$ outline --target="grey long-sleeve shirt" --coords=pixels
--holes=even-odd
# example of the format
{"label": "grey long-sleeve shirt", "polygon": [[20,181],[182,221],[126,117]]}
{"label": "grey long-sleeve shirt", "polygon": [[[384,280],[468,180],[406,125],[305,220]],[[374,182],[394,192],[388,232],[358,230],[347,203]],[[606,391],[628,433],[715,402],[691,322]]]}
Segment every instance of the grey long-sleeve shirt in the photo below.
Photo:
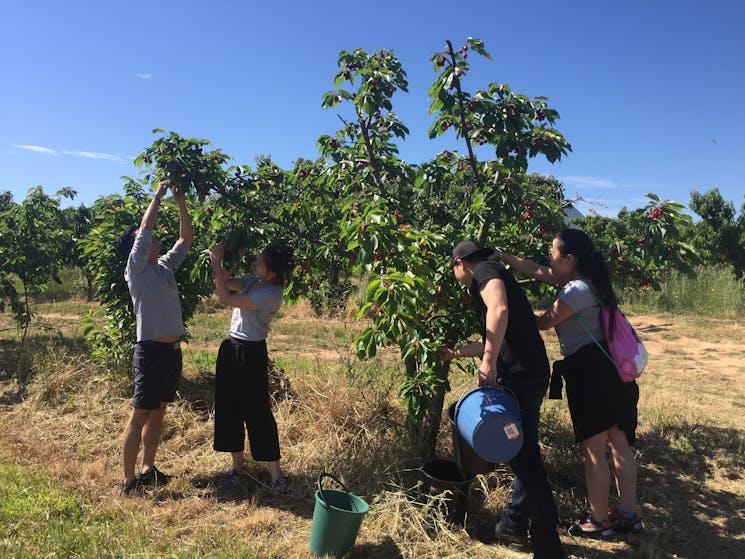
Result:
{"label": "grey long-sleeve shirt", "polygon": [[177,241],[171,250],[159,259],[157,264],[147,263],[153,239],[153,231],[140,227],[129,256],[124,275],[132,298],[137,325],[137,341],[143,341],[182,335],[185,331],[183,323],[178,288],[174,274],[186,257],[186,248]]}

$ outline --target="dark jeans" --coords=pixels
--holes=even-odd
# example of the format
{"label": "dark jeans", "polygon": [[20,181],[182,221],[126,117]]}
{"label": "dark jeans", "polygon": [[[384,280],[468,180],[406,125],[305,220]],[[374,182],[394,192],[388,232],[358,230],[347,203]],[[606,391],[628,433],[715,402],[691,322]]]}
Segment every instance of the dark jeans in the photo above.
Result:
{"label": "dark jeans", "polygon": [[222,342],[217,356],[215,387],[215,414],[214,447],[215,451],[236,452],[244,450],[247,429],[252,459],[259,461],[275,461],[280,459],[277,425],[272,413],[269,395],[268,376],[268,355],[265,341],[250,342],[229,338]]}
{"label": "dark jeans", "polygon": [[548,378],[522,383],[507,383],[503,385],[514,393],[520,406],[521,420],[523,432],[523,444],[519,454],[509,463],[514,475],[511,502],[504,508],[500,522],[503,527],[514,532],[523,533],[529,530],[532,538],[535,557],[564,557],[556,529],[558,522],[557,511],[540,452],[538,433],[540,409],[548,384]]}

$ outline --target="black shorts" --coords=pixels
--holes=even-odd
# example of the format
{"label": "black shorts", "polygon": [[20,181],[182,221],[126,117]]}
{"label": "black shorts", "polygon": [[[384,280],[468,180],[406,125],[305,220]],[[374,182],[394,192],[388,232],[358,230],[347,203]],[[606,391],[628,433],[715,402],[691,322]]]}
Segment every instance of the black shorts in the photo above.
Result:
{"label": "black shorts", "polygon": [[563,360],[567,396],[576,442],[579,443],[610,428],[615,425],[626,434],[629,444],[633,445],[636,439],[637,417],[637,406],[639,395],[639,389],[636,382],[623,382],[620,378],[615,366],[595,343],[590,343]]}
{"label": "black shorts", "polygon": [[134,396],[132,406],[138,409],[158,409],[162,402],[173,402],[180,382],[182,370],[182,353],[178,343],[165,343],[150,341],[140,341],[135,345],[133,358],[134,372]]}

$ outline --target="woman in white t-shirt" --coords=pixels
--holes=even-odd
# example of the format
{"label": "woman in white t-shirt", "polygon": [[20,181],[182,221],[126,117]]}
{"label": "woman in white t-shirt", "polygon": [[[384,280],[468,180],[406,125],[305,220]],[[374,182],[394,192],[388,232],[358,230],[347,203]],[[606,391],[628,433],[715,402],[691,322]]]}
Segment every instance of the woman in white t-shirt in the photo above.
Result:
{"label": "woman in white t-shirt", "polygon": [[221,303],[234,308],[230,326],[230,335],[221,343],[216,364],[214,450],[231,453],[232,466],[220,486],[221,490],[235,487],[244,468],[244,453],[246,430],[248,434],[251,455],[254,460],[268,462],[272,488],[282,493],[289,493],[289,485],[280,468],[280,453],[277,426],[271,408],[268,380],[268,358],[266,340],[270,322],[282,304],[284,286],[289,277],[290,255],[285,248],[269,246],[260,254],[254,266],[254,275],[232,279],[223,269],[224,247],[220,242],[209,251],[215,278],[216,292]]}
{"label": "woman in white t-shirt", "polygon": [[[499,253],[497,257],[512,268],[539,281],[562,286],[557,298],[550,309],[536,318],[540,330],[555,328],[564,359],[556,364],[566,382],[567,396],[576,442],[580,445],[584,460],[585,477],[590,509],[588,516],[575,522],[570,532],[575,534],[608,537],[617,532],[642,530],[642,525],[637,503],[637,472],[633,446],[637,424],[638,385],[621,381],[615,365],[595,342],[606,344],[600,321],[601,305],[616,308],[618,304],[604,259],[585,233],[576,229],[563,229],[553,241],[548,267],[509,254]],[[610,469],[606,456],[607,449],[611,454],[619,497],[619,504],[609,508]]]}

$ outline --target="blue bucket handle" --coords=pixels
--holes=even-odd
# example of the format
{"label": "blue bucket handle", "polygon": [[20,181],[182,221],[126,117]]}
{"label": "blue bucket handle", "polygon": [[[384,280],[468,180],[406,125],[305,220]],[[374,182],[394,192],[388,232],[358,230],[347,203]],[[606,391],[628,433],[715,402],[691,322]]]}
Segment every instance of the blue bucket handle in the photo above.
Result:
{"label": "blue bucket handle", "polygon": [[[350,492],[342,482],[337,478],[331,474],[324,471],[319,476],[317,482],[318,492],[326,508],[329,509],[330,507],[327,502],[323,493],[322,481],[324,477],[328,477],[337,483],[342,488],[345,493],[350,494]],[[357,512],[357,507],[353,500],[351,500],[356,513]]]}
{"label": "blue bucket handle", "polygon": [[[519,402],[513,391],[509,388],[498,383],[490,387],[492,388],[496,388],[505,392],[510,395],[510,396],[518,407],[519,410]],[[456,404],[453,415],[454,415],[453,420],[457,425],[457,419],[459,410],[464,397],[473,392],[482,388],[487,388],[485,387],[478,387],[474,389],[461,396]]]}

